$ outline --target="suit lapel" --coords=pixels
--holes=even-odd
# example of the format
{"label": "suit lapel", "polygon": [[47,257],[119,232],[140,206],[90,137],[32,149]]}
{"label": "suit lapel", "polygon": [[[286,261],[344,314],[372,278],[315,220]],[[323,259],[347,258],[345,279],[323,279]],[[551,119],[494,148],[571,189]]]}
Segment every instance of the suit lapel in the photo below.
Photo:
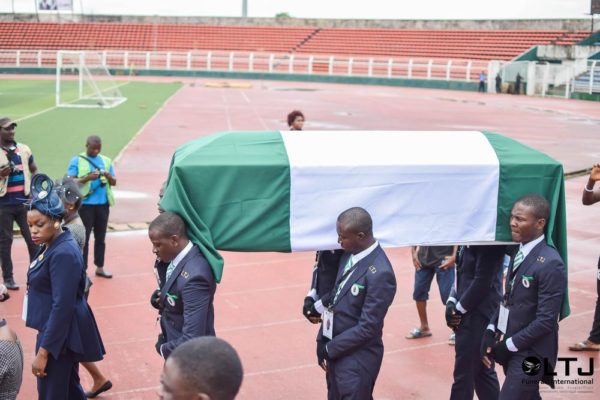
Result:
{"label": "suit lapel", "polygon": [[362,276],[364,276],[371,266],[373,261],[379,253],[382,247],[378,246],[366,257],[358,262],[355,269],[346,282],[341,291],[336,302],[339,303],[340,299],[344,297],[350,289],[354,283],[358,281]]}
{"label": "suit lapel", "polygon": [[173,271],[163,287],[163,289],[161,292],[161,297],[163,300],[167,293],[175,282],[177,278],[181,273],[186,263],[194,256],[197,251],[197,247],[193,246],[183,259],[180,261]]}

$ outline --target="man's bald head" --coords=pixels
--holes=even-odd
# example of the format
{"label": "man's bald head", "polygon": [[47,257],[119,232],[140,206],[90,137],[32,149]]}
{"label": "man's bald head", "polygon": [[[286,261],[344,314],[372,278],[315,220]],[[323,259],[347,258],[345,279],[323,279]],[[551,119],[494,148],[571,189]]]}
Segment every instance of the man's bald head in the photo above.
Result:
{"label": "man's bald head", "polygon": [[356,233],[362,232],[369,236],[373,236],[373,224],[372,219],[369,213],[364,209],[360,207],[353,207],[342,212],[338,217],[337,221],[342,224]]}
{"label": "man's bald head", "polygon": [[95,135],[89,135],[86,141],[87,146],[88,145],[95,144],[100,145],[102,144],[102,140],[99,136]]}
{"label": "man's bald head", "polygon": [[357,254],[369,248],[375,241],[373,234],[373,223],[370,215],[365,209],[358,207],[353,207],[341,213],[338,217],[336,227],[338,235],[338,242],[344,250],[353,254]]}
{"label": "man's bald head", "polygon": [[171,393],[181,394],[177,399],[202,399],[209,398],[213,400],[233,400],[239,391],[243,378],[243,368],[239,356],[233,347],[224,340],[208,336],[192,339],[178,346],[168,358],[163,371],[162,382],[163,389]]}
{"label": "man's bald head", "polygon": [[151,223],[148,230],[157,232],[161,234],[161,236],[169,237],[176,236],[183,238],[187,238],[187,234],[186,225],[183,219],[178,215],[172,212],[164,212],[154,219]]}

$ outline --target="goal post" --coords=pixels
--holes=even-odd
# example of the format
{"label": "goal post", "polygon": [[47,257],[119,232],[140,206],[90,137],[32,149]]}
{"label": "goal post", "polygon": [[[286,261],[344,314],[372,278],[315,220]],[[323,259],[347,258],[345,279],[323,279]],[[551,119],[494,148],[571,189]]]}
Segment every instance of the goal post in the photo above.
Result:
{"label": "goal post", "polygon": [[114,80],[103,62],[102,54],[97,52],[81,51],[58,51],[56,61],[56,107],[90,108],[113,108],[128,100],[123,96],[119,88],[119,84]]}

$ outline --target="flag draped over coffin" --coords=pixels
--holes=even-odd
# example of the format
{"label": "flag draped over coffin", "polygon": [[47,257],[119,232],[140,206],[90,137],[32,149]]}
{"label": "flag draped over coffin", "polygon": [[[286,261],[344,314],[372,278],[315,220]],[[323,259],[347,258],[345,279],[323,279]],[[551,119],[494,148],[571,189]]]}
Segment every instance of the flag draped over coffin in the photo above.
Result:
{"label": "flag draped over coffin", "polygon": [[192,141],[178,148],[173,156],[167,187],[161,204],[164,209],[179,213],[187,222],[192,240],[199,245],[213,267],[217,280],[221,279],[223,263],[217,250],[242,251],[300,251],[338,248],[335,224],[338,214],[351,206],[362,206],[373,216],[375,236],[383,246],[431,245],[511,241],[509,217],[515,199],[530,192],[546,196],[552,207],[546,233],[549,243],[557,248],[566,263],[566,219],[563,168],[560,163],[542,153],[504,136],[488,132],[436,131],[236,131],[215,134]]}

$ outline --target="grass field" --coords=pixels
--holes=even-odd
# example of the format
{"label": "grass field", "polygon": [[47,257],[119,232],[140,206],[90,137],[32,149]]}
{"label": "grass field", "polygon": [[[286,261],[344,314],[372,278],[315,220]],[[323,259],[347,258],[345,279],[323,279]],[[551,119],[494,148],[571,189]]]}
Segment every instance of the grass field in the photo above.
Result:
{"label": "grass field", "polygon": [[124,104],[112,109],[55,108],[55,80],[12,80],[0,79],[0,116],[7,116],[19,123],[16,132],[16,140],[30,146],[40,171],[56,178],[65,174],[68,163],[73,156],[84,150],[85,138],[91,134],[97,134],[103,138],[103,154],[114,158],[119,152],[166,101],[173,94],[181,87],[182,83],[158,83],[136,82],[125,83],[120,89],[123,95],[129,99]]}

